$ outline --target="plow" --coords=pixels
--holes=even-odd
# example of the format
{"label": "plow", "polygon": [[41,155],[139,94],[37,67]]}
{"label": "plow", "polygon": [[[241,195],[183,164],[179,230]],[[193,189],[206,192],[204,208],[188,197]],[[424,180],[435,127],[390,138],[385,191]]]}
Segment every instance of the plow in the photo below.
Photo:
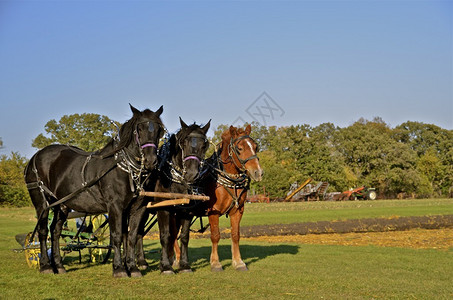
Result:
{"label": "plow", "polygon": [[[91,263],[106,263],[110,257],[112,251],[108,218],[108,214],[101,214],[91,215],[79,212],[70,212],[68,215],[68,220],[75,220],[76,228],[70,228],[67,221],[62,231],[61,236],[62,241],[60,250],[64,252],[63,257],[68,253],[75,251],[79,253],[79,262],[83,261],[81,251],[87,249]],[[170,193],[141,191],[139,195],[146,197],[152,197],[147,206],[151,210],[163,207],[189,204],[192,201],[207,201],[211,198],[207,196],[195,194]],[[40,249],[40,243],[37,235],[30,232],[16,235],[16,241],[21,245],[21,249],[14,249],[15,252],[23,252],[27,263],[30,268],[39,268],[39,261],[41,256]],[[157,222],[155,210],[148,219],[145,225],[145,234],[151,230]],[[49,235],[47,241],[49,256],[52,253]],[[53,219],[52,210],[49,214],[49,222]]]}

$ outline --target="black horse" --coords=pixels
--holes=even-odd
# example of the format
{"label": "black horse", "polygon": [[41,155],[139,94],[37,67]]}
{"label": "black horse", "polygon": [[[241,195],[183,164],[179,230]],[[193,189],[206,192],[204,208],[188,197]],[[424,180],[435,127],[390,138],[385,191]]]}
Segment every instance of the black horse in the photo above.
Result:
{"label": "black horse", "polygon": [[[171,137],[161,150],[163,156],[160,166],[161,166],[155,187],[155,191],[160,192],[189,193],[197,193],[192,189],[192,185],[198,177],[201,169],[202,161],[209,146],[206,134],[210,126],[210,121],[202,127],[195,124],[188,126],[180,118],[181,128],[179,132]],[[174,274],[172,266],[173,256],[173,247],[177,233],[181,227],[180,237],[181,245],[181,258],[179,266],[179,272],[191,272],[188,256],[189,231],[191,222],[193,216],[191,212],[193,209],[189,203],[186,207],[184,205],[159,209],[157,213],[162,249],[160,265],[160,270],[165,274]]]}
{"label": "black horse", "polygon": [[[114,252],[113,265],[113,277],[126,277],[129,270],[131,276],[141,276],[140,272],[134,265],[130,265],[127,271],[122,261],[121,250],[122,233],[127,229],[125,222],[127,209],[137,199],[137,195],[145,180],[150,176],[150,172],[157,166],[157,145],[159,140],[163,135],[164,129],[160,116],[163,110],[162,106],[155,112],[148,109],[141,112],[130,105],[133,116],[120,129],[118,137],[109,142],[102,150],[92,153],[85,152],[75,147],[63,145],[54,145],[48,146],[37,152],[31,159],[25,169],[25,180],[38,217],[37,230],[41,249],[40,273],[65,273],[59,249],[59,240],[63,224],[70,209],[89,214],[108,213],[111,241]],[[51,258],[47,255],[48,215],[50,207],[54,210],[54,218],[50,226],[52,250]]]}

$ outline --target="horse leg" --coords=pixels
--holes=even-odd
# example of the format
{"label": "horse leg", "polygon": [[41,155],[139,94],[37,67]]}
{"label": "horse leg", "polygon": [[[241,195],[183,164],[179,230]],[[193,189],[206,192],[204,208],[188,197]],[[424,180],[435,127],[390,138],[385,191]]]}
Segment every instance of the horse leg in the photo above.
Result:
{"label": "horse leg", "polygon": [[122,261],[122,257],[121,250],[123,227],[122,229],[123,221],[121,211],[117,208],[112,207],[108,212],[109,217],[109,221],[110,235],[113,251],[114,256],[113,257],[113,276],[116,278],[128,277],[126,270]]}
{"label": "horse leg", "polygon": [[62,274],[67,273],[63,265],[60,250],[60,238],[62,230],[63,225],[67,218],[67,209],[66,209],[59,206],[54,209],[54,217],[51,226],[51,240],[52,246],[51,250],[52,256],[51,260],[52,260],[57,274]]}
{"label": "horse leg", "polygon": [[212,248],[210,259],[211,269],[211,271],[217,272],[219,271],[223,271],[222,265],[221,265],[219,261],[218,250],[218,244],[220,240],[219,219],[219,215],[217,214],[212,214],[208,216],[210,225],[211,236]]}
{"label": "horse leg", "polygon": [[172,264],[173,269],[180,269],[181,250],[180,246],[178,242],[178,235],[180,231],[181,225],[180,219],[175,216],[171,221],[171,234],[173,242],[173,247],[171,248],[172,252],[170,253],[169,254],[170,260]]}
{"label": "horse leg", "polygon": [[[44,274],[53,274],[54,272],[48,254],[47,242],[48,238],[48,210],[44,208],[45,212],[42,215],[42,218],[38,222],[38,230],[37,228],[39,242],[40,244],[40,248],[41,256],[39,260],[40,266],[40,272]],[[41,216],[41,212],[42,211],[38,212],[38,216]]]}
{"label": "horse leg", "polygon": [[178,241],[179,240],[175,239],[174,245],[173,249],[174,248],[175,257],[174,261],[172,265],[174,269],[179,269],[179,264],[181,256],[181,249],[178,243]]}
{"label": "horse leg", "polygon": [[238,271],[248,271],[246,264],[242,261],[240,252],[239,248],[240,232],[240,223],[243,213],[243,206],[242,209],[236,210],[231,214],[230,213],[231,234],[232,246],[231,244],[232,258],[232,266]]}
{"label": "horse leg", "polygon": [[190,233],[190,226],[192,219],[190,216],[182,216],[184,217],[180,218],[181,222],[181,228],[180,239],[181,245],[180,252],[179,269],[181,273],[185,273],[192,272],[192,270],[190,266],[188,255],[188,248]]}
{"label": "horse leg", "polygon": [[142,199],[138,199],[131,209],[129,221],[129,227],[127,243],[126,261],[126,265],[131,277],[142,277],[142,275],[136,264],[135,255],[135,249],[137,241],[137,234],[143,217],[145,213],[146,207],[140,204],[144,201]]}
{"label": "horse leg", "polygon": [[145,259],[143,242],[143,238],[145,234],[145,226],[146,222],[149,217],[149,213],[145,208],[145,212],[144,215],[141,220],[138,230],[137,234],[135,250],[136,251],[137,267],[141,270],[146,270],[149,266]]}
{"label": "horse leg", "polygon": [[170,219],[170,212],[165,210],[159,210],[157,213],[159,229],[160,238],[160,242],[162,247],[160,265],[160,269],[163,274],[174,274],[174,271],[171,265],[170,260],[170,255],[171,251],[170,247],[173,247],[174,241],[172,237],[170,225],[171,220]]}
{"label": "horse leg", "polygon": [[39,260],[40,269],[40,273],[47,274],[53,274],[54,272],[49,259],[47,246],[48,232],[48,216],[50,210],[46,209],[48,199],[45,199],[41,192],[37,189],[32,189],[34,190],[29,190],[30,196],[35,207],[38,218],[40,217],[37,222],[37,230],[40,247],[41,256]]}

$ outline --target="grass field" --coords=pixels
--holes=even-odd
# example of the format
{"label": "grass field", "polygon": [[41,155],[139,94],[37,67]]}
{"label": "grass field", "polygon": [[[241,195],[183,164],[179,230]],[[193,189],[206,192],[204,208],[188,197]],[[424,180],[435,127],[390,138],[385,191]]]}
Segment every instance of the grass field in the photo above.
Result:
{"label": "grass field", "polygon": [[[241,222],[241,226],[279,224],[285,224],[307,222],[357,219],[366,218],[385,218],[397,216],[414,216],[437,215],[453,214],[453,199],[416,199],[414,200],[393,200],[367,201],[315,202],[269,203],[270,204],[258,203],[250,203],[246,204],[244,217]],[[227,227],[229,223],[229,219],[221,218],[221,227]]]}
{"label": "grass field", "polygon": [[[32,208],[16,209],[0,208],[0,257],[2,264],[0,271],[0,299],[109,299],[113,298],[128,299],[140,298],[153,299],[219,299],[223,298],[238,299],[392,299],[453,299],[453,250],[414,249],[397,247],[322,245],[276,241],[272,242],[241,241],[241,250],[244,261],[248,264],[250,272],[237,273],[231,266],[230,242],[223,240],[220,245],[220,256],[226,271],[215,274],[211,273],[209,265],[210,243],[208,239],[190,240],[190,255],[194,272],[190,274],[178,274],[174,276],[161,276],[158,271],[159,243],[155,240],[146,240],[147,259],[151,266],[140,279],[112,279],[111,264],[102,265],[88,263],[87,251],[83,251],[82,264],[74,253],[67,256],[65,262],[68,273],[63,275],[40,275],[37,270],[28,268],[23,253],[16,253],[11,250],[19,247],[14,238],[16,234],[31,231],[35,224],[34,212]],[[327,202],[259,204],[247,204],[243,225],[274,224],[312,221],[378,217],[448,214],[453,214],[453,199],[429,199],[422,200]],[[222,218],[226,225],[228,220]]]}

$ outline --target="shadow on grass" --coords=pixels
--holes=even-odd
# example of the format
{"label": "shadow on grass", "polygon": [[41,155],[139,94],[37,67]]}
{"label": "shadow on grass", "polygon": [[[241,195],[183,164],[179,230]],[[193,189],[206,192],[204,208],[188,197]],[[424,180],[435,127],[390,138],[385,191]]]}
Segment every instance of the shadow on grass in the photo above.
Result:
{"label": "shadow on grass", "polygon": [[[240,249],[242,258],[249,267],[256,262],[271,256],[285,254],[296,255],[299,250],[299,246],[282,244],[278,245],[272,244],[260,245],[241,244]],[[196,272],[197,270],[205,268],[210,268],[210,262],[209,260],[211,252],[211,246],[193,247],[189,246],[189,259],[191,263],[192,270]],[[160,244],[158,243],[159,252],[156,252],[156,243],[145,245],[145,257],[150,267],[146,271],[142,271],[144,275],[150,272],[159,271],[160,249]],[[231,245],[219,245],[218,249],[219,257],[224,268],[231,266]],[[149,251],[151,247],[153,250]]]}
{"label": "shadow on grass", "polygon": [[[252,266],[254,263],[272,256],[286,254],[295,255],[299,252],[299,247],[295,245],[277,244],[254,245],[248,244],[241,244],[240,247],[242,259],[248,266]],[[210,268],[210,264],[209,260],[211,252],[211,246],[194,247],[189,245],[189,258],[193,272],[205,268]],[[154,272],[159,272],[160,248],[159,240],[144,244],[145,257],[149,266],[147,270],[141,271],[143,275]],[[100,265],[100,263],[89,263],[89,255],[82,255],[82,262],[80,265],[78,254],[64,257],[64,265],[68,272],[72,272]],[[231,267],[231,244],[219,245],[218,250],[221,262],[224,268]],[[112,265],[113,252],[112,253],[106,265]]]}

